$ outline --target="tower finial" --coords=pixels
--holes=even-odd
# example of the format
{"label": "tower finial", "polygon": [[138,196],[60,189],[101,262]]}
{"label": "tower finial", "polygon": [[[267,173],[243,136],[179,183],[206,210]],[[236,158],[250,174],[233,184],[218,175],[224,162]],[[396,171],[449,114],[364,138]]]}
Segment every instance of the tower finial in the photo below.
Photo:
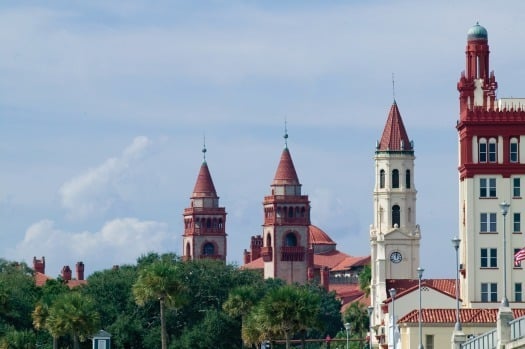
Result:
{"label": "tower finial", "polygon": [[394,73],[392,73],[392,87],[393,99],[395,103],[395,82]]}
{"label": "tower finial", "polygon": [[205,140],[205,135],[203,135],[203,147],[202,151],[203,155],[203,162],[206,162],[206,152],[207,152]]}
{"label": "tower finial", "polygon": [[287,121],[285,117],[285,127],[284,132],[285,130],[284,137],[283,135],[285,142],[285,148],[287,148],[287,141],[288,137],[287,126]]}

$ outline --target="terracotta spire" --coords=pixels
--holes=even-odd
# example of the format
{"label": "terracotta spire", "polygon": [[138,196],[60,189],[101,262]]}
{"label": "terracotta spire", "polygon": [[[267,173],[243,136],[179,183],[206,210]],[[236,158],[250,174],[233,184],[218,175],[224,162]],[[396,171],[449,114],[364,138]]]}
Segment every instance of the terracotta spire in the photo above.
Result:
{"label": "terracotta spire", "polygon": [[413,151],[412,145],[409,139],[405,128],[396,102],[394,101],[389,113],[381,139],[377,147],[376,151]]}
{"label": "terracotta spire", "polygon": [[207,150],[205,144],[202,151],[203,153],[203,162],[200,169],[194,189],[192,197],[212,197],[216,198],[217,194],[213,182],[206,160],[205,155]]}
{"label": "terracotta spire", "polygon": [[274,185],[300,185],[299,180],[288,148],[286,146],[282,152],[279,164],[275,174],[274,179],[272,183]]}

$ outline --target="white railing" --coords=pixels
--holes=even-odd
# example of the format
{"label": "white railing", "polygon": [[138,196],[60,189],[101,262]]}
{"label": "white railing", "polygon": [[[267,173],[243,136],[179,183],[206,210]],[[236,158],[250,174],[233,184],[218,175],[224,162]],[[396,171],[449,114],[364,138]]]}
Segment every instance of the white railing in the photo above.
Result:
{"label": "white railing", "polygon": [[478,336],[471,339],[462,344],[461,345],[461,349],[492,349],[496,348],[497,344],[497,334],[496,329],[490,331]]}
{"label": "white railing", "polygon": [[511,321],[510,320],[509,324],[511,328],[511,341],[519,339],[525,337],[525,316]]}

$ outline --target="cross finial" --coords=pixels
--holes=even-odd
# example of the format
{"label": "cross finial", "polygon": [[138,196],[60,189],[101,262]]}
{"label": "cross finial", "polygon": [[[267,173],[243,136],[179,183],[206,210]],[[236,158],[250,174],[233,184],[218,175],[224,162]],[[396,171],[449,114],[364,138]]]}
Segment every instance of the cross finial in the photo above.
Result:
{"label": "cross finial", "polygon": [[285,142],[285,148],[287,148],[287,141],[288,137],[287,128],[287,121],[285,118],[285,127],[284,132],[285,130],[284,137],[283,135]]}
{"label": "cross finial", "polygon": [[202,151],[203,155],[203,161],[206,162],[206,152],[207,152],[205,140],[205,134],[203,137],[203,147]]}

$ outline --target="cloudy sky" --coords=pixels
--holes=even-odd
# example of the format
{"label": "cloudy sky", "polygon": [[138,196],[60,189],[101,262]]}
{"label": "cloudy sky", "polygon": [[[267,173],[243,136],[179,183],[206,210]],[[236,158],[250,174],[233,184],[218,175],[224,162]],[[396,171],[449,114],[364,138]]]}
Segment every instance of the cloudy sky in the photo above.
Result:
{"label": "cloudy sky", "polygon": [[228,261],[241,264],[243,250],[249,246],[250,236],[261,233],[263,197],[268,194],[283,145],[284,124],[287,119],[290,148],[304,193],[310,195],[313,223],[327,232],[338,244],[338,249],[352,255],[369,255],[369,226],[372,222],[373,158],[394,94],[416,153],[417,218],[422,230],[421,263],[428,277],[454,277],[454,252],[450,241],[458,228],[457,142],[458,94],[455,86],[464,67],[465,32],[478,21],[488,29],[492,65],[499,83],[498,97],[524,97],[525,59],[524,1],[515,0],[496,7],[493,1],[218,1],[92,1],[2,1],[0,10],[0,257],[32,263],[33,256],[46,256],[46,273],[57,277],[62,266],[84,261],[87,274],[119,264],[131,263],[148,251],[181,253],[182,211],[188,205],[202,159],[203,138],[205,134],[208,164],[222,205],[227,208]]}

